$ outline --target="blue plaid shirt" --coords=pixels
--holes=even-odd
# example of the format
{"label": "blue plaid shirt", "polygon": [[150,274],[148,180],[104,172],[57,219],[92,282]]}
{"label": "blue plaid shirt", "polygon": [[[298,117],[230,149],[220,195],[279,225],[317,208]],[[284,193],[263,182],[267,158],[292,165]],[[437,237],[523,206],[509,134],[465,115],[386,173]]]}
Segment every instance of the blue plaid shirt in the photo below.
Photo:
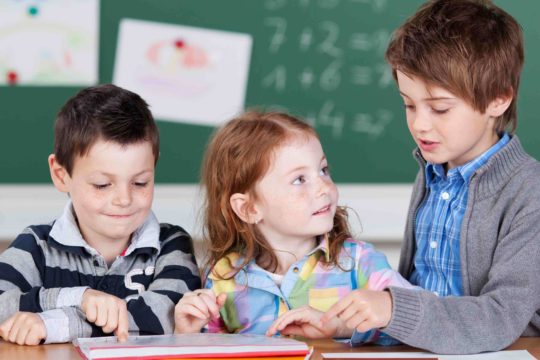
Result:
{"label": "blue plaid shirt", "polygon": [[507,133],[500,140],[484,153],[473,160],[461,166],[449,170],[446,175],[443,165],[427,163],[425,170],[427,196],[417,212],[415,226],[416,251],[414,259],[415,268],[410,279],[411,283],[431,291],[440,296],[459,296],[463,294],[462,284],[460,254],[460,235],[461,225],[467,204],[468,191],[470,179],[477,169],[486,163],[490,157],[507,144],[510,138]]}

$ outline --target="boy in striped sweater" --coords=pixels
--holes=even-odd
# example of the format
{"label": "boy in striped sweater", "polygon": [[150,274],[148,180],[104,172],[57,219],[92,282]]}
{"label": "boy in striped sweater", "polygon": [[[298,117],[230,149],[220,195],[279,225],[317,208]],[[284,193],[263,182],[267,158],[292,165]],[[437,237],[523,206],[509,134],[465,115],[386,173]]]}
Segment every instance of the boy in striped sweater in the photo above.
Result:
{"label": "boy in striped sweater", "polygon": [[48,159],[52,180],[57,189],[68,194],[69,200],[61,216],[48,225],[28,226],[0,257],[0,335],[5,341],[29,345],[70,341],[78,337],[100,336],[112,332],[124,341],[128,334],[155,334],[172,333],[174,327],[173,308],[185,292],[198,289],[201,285],[190,236],[181,227],[159,223],[151,210],[154,186],[154,170],[159,154],[159,136],[157,127],[145,101],[136,94],[113,85],[102,85],[82,90],[65,104],[56,118],[54,152]]}

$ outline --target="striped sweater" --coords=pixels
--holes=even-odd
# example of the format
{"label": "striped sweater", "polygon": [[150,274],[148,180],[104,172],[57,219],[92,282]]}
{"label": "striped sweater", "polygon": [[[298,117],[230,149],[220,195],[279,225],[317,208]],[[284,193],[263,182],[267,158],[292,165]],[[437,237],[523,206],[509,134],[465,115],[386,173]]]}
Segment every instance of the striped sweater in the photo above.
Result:
{"label": "striped sweater", "polygon": [[151,212],[144,224],[133,234],[130,245],[122,255],[117,257],[111,265],[107,265],[103,257],[83,240],[73,215],[71,204],[67,204],[62,216],[50,224],[27,227],[0,256],[0,323],[18,311],[39,313],[47,328],[47,342],[61,342],[70,341],[78,337],[103,336],[101,328],[87,321],[80,307],[83,292],[89,287],[125,299],[129,313],[129,334],[155,334],[172,333],[174,326],[174,307],[184,293],[201,287],[198,268],[194,258],[191,238],[181,227],[159,223]]}

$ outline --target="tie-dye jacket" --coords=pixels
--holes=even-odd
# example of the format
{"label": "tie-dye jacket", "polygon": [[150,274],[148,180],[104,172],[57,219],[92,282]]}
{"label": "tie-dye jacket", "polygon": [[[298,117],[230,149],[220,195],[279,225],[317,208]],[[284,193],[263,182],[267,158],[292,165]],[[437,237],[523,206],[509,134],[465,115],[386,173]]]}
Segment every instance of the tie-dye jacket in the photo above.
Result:
{"label": "tie-dye jacket", "polygon": [[[324,312],[334,304],[355,289],[365,288],[375,290],[381,290],[391,286],[412,287],[399,273],[392,270],[384,254],[375,250],[372,245],[352,239],[345,240],[339,258],[340,267],[324,265],[323,259],[329,260],[328,239],[324,238],[316,248],[290,267],[283,278],[281,286],[277,285],[267,272],[252,261],[232,278],[228,280],[220,280],[215,274],[223,274],[225,278],[232,270],[230,264],[239,264],[242,259],[239,255],[234,253],[219,261],[207,278],[206,287],[213,289],[216,294],[227,293],[227,300],[220,313],[221,318],[208,324],[208,332],[215,332],[265,334],[271,323],[288,310],[307,305]],[[391,339],[384,336],[379,339],[380,332],[371,331],[367,333],[354,335],[355,342],[375,342],[383,344],[391,344]]]}

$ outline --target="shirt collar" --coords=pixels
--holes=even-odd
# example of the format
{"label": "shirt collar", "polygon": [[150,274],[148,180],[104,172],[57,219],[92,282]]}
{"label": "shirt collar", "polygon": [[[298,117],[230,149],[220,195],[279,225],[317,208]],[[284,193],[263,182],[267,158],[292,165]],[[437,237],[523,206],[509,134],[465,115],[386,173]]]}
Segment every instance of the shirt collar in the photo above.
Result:
{"label": "shirt collar", "polygon": [[[84,248],[89,254],[96,255],[99,253],[87,243],[83,238],[78,226],[73,208],[72,202],[70,200],[64,208],[62,215],[55,221],[50,232],[50,236],[58,243],[64,247],[71,248]],[[134,250],[144,248],[153,248],[159,251],[160,247],[159,237],[160,231],[160,226],[158,221],[153,212],[151,210],[144,223],[133,233],[130,244],[124,253],[124,256],[131,254]]]}
{"label": "shirt collar", "polygon": [[318,245],[305,256],[308,257],[315,253],[319,251],[323,252],[326,262],[330,262],[330,254],[329,243],[328,234],[326,234],[318,238]]}
{"label": "shirt collar", "polygon": [[[219,280],[221,275],[222,277],[227,278],[234,272],[233,267],[240,265],[244,259],[244,257],[235,252],[233,252],[217,262],[213,270],[208,272],[208,277],[213,280]],[[328,235],[326,234],[318,238],[319,244],[304,256],[300,261],[311,256],[319,251],[323,252],[326,262],[330,262],[330,255]],[[245,267],[249,273],[255,273],[263,269],[257,265],[253,258]],[[245,275],[243,271],[239,271],[234,277],[238,280],[239,277],[244,277]]]}
{"label": "shirt collar", "polygon": [[438,181],[457,175],[461,176],[466,184],[467,184],[474,173],[488,161],[490,157],[496,153],[508,143],[510,139],[509,133],[504,133],[500,140],[485,152],[467,163],[450,170],[446,173],[442,164],[426,163],[425,169],[426,187],[428,187]]}

